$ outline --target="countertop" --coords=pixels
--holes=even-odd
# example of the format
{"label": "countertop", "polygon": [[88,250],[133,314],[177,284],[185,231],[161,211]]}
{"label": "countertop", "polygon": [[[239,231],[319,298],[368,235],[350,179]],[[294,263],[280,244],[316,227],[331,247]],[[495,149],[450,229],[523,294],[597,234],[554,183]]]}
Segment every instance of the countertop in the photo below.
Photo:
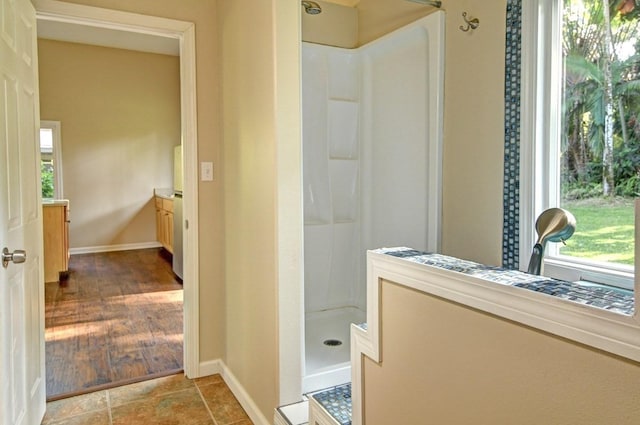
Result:
{"label": "countertop", "polygon": [[65,199],[43,199],[42,202],[43,207],[54,206],[65,206],[69,207],[69,200]]}
{"label": "countertop", "polygon": [[173,200],[174,196],[174,193],[173,189],[163,188],[158,188],[154,189],[154,196],[161,197],[161,198]]}

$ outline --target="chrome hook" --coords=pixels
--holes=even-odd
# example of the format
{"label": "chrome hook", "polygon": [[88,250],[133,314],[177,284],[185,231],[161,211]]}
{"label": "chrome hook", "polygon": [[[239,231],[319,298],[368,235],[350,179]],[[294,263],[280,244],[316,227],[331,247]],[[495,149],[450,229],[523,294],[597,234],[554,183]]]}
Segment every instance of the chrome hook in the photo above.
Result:
{"label": "chrome hook", "polygon": [[479,19],[477,18],[467,19],[467,12],[462,12],[462,16],[466,24],[466,27],[462,26],[462,25],[458,28],[464,32],[468,32],[468,31],[477,29],[479,25]]}

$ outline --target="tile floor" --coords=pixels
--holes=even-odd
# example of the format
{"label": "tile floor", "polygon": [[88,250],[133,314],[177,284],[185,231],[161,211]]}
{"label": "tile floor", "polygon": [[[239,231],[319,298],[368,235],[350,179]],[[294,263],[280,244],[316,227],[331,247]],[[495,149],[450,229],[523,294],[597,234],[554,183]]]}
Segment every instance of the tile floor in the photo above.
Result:
{"label": "tile floor", "polygon": [[46,413],[41,425],[135,425],[140,424],[175,425],[252,425],[251,421],[220,376],[216,375],[190,380],[180,374],[137,383],[60,400],[48,403]]}

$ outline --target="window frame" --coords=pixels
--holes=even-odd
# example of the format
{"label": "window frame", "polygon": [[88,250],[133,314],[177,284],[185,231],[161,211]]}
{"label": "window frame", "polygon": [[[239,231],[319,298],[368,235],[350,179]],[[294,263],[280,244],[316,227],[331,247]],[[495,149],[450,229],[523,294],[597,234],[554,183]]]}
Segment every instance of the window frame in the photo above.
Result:
{"label": "window frame", "polygon": [[[561,112],[562,81],[563,67],[561,55],[548,53],[561,51],[562,41],[562,0],[533,0],[522,3],[522,75],[521,98],[520,197],[520,233],[519,237],[520,269],[526,272],[532,248],[536,241],[535,221],[539,214],[546,209],[558,205],[559,195],[560,163],[555,143],[559,143],[562,129]],[[557,247],[549,246],[544,257],[544,275],[568,281],[584,280],[634,290],[634,269],[622,265],[606,264],[559,255]]]}
{"label": "window frame", "polygon": [[[50,129],[52,132],[52,157],[54,172],[54,199],[63,199],[63,180],[62,157],[61,125],[61,121],[41,120],[40,123],[40,129]],[[40,152],[40,146],[38,146]]]}

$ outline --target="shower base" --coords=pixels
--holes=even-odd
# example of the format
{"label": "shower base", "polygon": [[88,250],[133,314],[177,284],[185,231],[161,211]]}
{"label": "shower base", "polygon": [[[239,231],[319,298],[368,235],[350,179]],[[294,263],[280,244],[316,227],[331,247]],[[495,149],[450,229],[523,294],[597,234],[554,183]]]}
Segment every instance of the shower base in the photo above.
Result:
{"label": "shower base", "polygon": [[303,379],[303,392],[306,393],[350,382],[350,323],[362,323],[366,321],[366,316],[365,312],[355,307],[345,307],[319,312],[307,313],[305,327],[305,375]]}

